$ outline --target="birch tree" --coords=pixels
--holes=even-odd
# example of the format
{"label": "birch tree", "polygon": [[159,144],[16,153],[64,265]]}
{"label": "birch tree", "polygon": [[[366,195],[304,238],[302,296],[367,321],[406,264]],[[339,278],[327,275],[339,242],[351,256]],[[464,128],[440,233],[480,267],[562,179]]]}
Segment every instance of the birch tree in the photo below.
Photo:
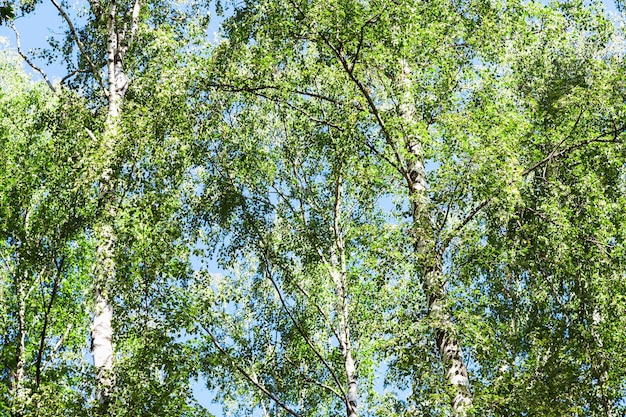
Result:
{"label": "birch tree", "polygon": [[[208,234],[209,249],[204,256],[219,248],[224,275],[213,275],[204,270],[198,272],[198,311],[206,348],[207,366],[202,367],[210,386],[220,387],[219,398],[229,410],[250,414],[256,408],[281,414],[299,415],[308,413],[357,415],[369,407],[358,404],[379,404],[383,402],[372,390],[377,360],[375,347],[386,332],[383,315],[392,298],[386,292],[398,289],[383,284],[385,276],[399,288],[405,283],[407,265],[397,262],[400,229],[384,224],[384,215],[373,207],[388,187],[367,165],[369,157],[348,132],[327,131],[324,125],[301,114],[292,113],[290,107],[261,98],[257,100],[235,93],[214,93],[212,97],[225,96],[222,109],[216,113],[224,116],[221,127],[203,143],[208,163],[202,170],[203,192],[198,210]],[[237,399],[247,385],[251,393],[245,402]],[[299,100],[291,106],[307,106],[306,100]],[[390,254],[382,249],[386,244]]]}
{"label": "birch tree", "polygon": [[[324,97],[329,106],[341,107],[347,120],[354,119],[349,113],[357,114],[355,123],[346,126],[345,122],[326,121],[321,110],[317,113],[330,130],[339,126],[359,132],[362,145],[379,156],[382,163],[388,163],[405,184],[412,215],[410,239],[415,239],[415,254],[406,256],[416,260],[430,316],[435,344],[441,356],[445,377],[451,389],[451,403],[455,414],[464,415],[471,402],[471,393],[462,354],[448,313],[442,272],[448,222],[448,216],[435,222],[442,206],[428,198],[424,164],[431,154],[425,155],[423,149],[432,146],[435,127],[441,115],[452,110],[456,95],[476,52],[478,39],[489,41],[473,17],[492,9],[485,3],[470,6],[451,4],[429,5],[427,10],[418,4],[383,5],[376,3],[333,3],[315,4],[260,2],[236,8],[227,32],[235,50],[253,40],[250,50],[252,59],[273,50],[269,57],[249,64],[251,73],[257,74],[253,82],[241,81],[235,88],[254,94],[271,94],[273,89],[282,89],[301,96]],[[304,73],[286,81],[279,78],[283,73],[272,68],[289,65],[294,60]],[[319,75],[306,67],[303,58],[295,52],[303,49],[317,55]],[[325,88],[322,78],[327,72],[341,79],[345,86],[336,92]],[[488,17],[490,25],[505,18],[494,11]],[[466,14],[458,14],[461,8]],[[306,84],[297,84],[304,79]]]}
{"label": "birch tree", "polygon": [[[459,276],[466,281],[468,275],[482,277],[473,287],[480,288],[486,301],[475,305],[472,313],[489,322],[484,347],[476,346],[475,356],[483,366],[477,373],[477,390],[492,399],[483,406],[481,412],[487,415],[513,414],[528,410],[529,415],[617,415],[621,412],[619,386],[624,377],[620,369],[621,360],[609,353],[620,345],[621,336],[607,329],[619,325],[620,305],[613,303],[609,309],[606,302],[622,291],[622,256],[620,252],[623,212],[623,121],[622,79],[623,35],[606,18],[601,9],[583,9],[573,16],[564,3],[538,10],[535,30],[525,39],[517,38],[510,62],[515,70],[508,74],[517,102],[524,110],[529,132],[515,145],[518,159],[537,169],[525,169],[525,180],[514,185],[519,194],[510,207],[499,201],[487,207],[474,231],[485,237],[459,253]],[[616,362],[605,360],[612,355]],[[567,25],[568,33],[561,31]]]}
{"label": "birch tree", "polygon": [[[605,127],[604,133],[587,132],[577,144],[562,148],[563,143],[574,138],[565,134],[554,147],[525,143],[524,137],[552,138],[553,132],[544,130],[547,124],[559,132],[578,127],[576,114],[587,115],[575,102],[557,101],[567,91],[604,91],[580,80],[590,80],[591,74],[577,72],[595,63],[564,58],[567,48],[556,39],[544,37],[550,20],[555,18],[561,31],[588,39],[589,52],[603,50],[606,40],[606,22],[599,7],[557,2],[551,5],[481,2],[455,2],[442,4],[357,2],[258,2],[233,6],[233,17],[225,24],[226,41],[221,50],[224,62],[234,61],[233,70],[206,82],[207,87],[245,94],[280,103],[334,131],[351,130],[363,146],[379,158],[377,164],[388,164],[395,172],[389,179],[404,182],[408,217],[407,238],[415,248],[406,258],[414,260],[426,302],[427,317],[397,335],[397,342],[413,348],[393,361],[398,376],[403,368],[414,369],[414,412],[439,412],[444,406],[437,396],[421,400],[420,386],[437,394],[439,386],[447,386],[450,415],[467,415],[475,404],[461,345],[479,343],[480,331],[474,340],[464,339],[460,329],[471,334],[470,325],[460,320],[474,301],[472,297],[450,298],[447,290],[478,286],[484,277],[476,274],[463,283],[454,272],[458,257],[464,247],[483,238],[471,232],[483,222],[483,213],[493,210],[505,213],[516,210],[521,184],[554,159],[599,142],[620,143],[621,125],[607,123],[606,114],[616,114],[608,108],[593,122]],[[439,354],[443,385],[428,383],[415,358],[420,357],[415,341],[425,331],[429,333]],[[545,74],[530,71],[533,64],[547,53],[563,72],[546,81]],[[544,97],[539,118],[525,100],[537,100],[535,93]],[[571,118],[556,119],[549,111],[557,102]],[[504,213],[491,225],[501,229]],[[419,306],[408,317],[420,317]],[[541,40],[536,50],[531,45],[538,36]],[[525,51],[516,57],[508,51]],[[336,84],[327,83],[328,78],[341,81]]]}
{"label": "birch tree", "polygon": [[[172,300],[154,295],[160,281],[164,291],[169,283],[185,278],[186,251],[174,247],[182,232],[183,223],[170,223],[183,203],[186,150],[182,137],[191,130],[182,116],[186,111],[185,92],[189,84],[180,67],[185,47],[193,43],[208,21],[193,3],[182,4],[104,1],[75,6],[52,0],[63,22],[66,38],[50,40],[51,47],[46,53],[50,59],[61,58],[66,63],[69,74],[58,83],[48,82],[50,89],[62,94],[65,89],[78,91],[86,97],[82,105],[92,113],[74,121],[91,141],[88,151],[80,159],[82,173],[74,185],[81,188],[96,190],[92,197],[95,221],[84,230],[95,240],[93,271],[93,320],[91,325],[90,350],[94,363],[96,382],[95,396],[99,415],[112,415],[124,412],[120,404],[133,398],[145,412],[171,396],[155,393],[161,385],[173,384],[172,389],[180,389],[180,395],[167,407],[184,414],[190,395],[188,377],[180,375],[186,368],[155,371],[155,363],[144,376],[154,384],[148,396],[128,389],[132,379],[124,379],[121,388],[115,385],[114,358],[124,358],[124,368],[141,354],[141,345],[150,337],[173,348],[176,352],[185,348],[173,340],[179,332],[172,332],[172,326],[162,323],[140,343],[129,343],[132,327],[155,319],[145,317],[151,305],[157,310]],[[153,239],[160,232],[161,254],[146,251],[146,239]],[[133,303],[138,291],[144,291],[144,304],[137,306]],[[159,360],[159,356],[145,354],[144,362]],[[30,10],[37,4],[25,4],[23,8]],[[143,207],[147,211],[140,217],[137,212]],[[167,254],[172,257],[166,262],[161,257]],[[144,408],[149,401],[155,403],[149,408]],[[116,340],[122,350],[115,351]],[[136,285],[135,279],[140,279],[143,285]],[[138,273],[137,266],[146,269]]]}
{"label": "birch tree", "polygon": [[[624,411],[624,196],[624,26],[609,19],[600,5],[577,2],[457,1],[254,1],[227,3],[222,42],[215,47],[206,44],[207,7],[193,3],[90,1],[81,9],[51,0],[64,24],[65,38],[53,39],[45,56],[66,63],[69,76],[33,86],[13,65],[2,62],[0,207],[1,385],[2,411],[13,415],[207,415],[192,398],[189,380],[201,375],[229,414],[382,416],[619,415]],[[26,3],[0,9],[3,20],[38,5]],[[85,363],[86,348],[93,357],[93,367]]]}

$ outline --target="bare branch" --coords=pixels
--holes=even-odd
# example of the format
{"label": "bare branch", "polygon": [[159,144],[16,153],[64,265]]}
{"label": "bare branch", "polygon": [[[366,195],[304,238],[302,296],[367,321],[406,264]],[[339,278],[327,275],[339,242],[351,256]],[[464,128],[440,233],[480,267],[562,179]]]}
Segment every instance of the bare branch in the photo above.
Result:
{"label": "bare branch", "polygon": [[95,143],[99,142],[98,141],[95,136],[94,134],[89,128],[85,127],[85,130],[88,135],[94,142]]}
{"label": "bare branch", "polygon": [[23,51],[21,47],[21,39],[18,31],[13,22],[10,22],[10,26],[14,32],[16,36],[16,40],[17,48],[18,53],[30,67],[39,73],[43,78],[50,89],[54,92],[56,92],[56,90],[49,79],[45,72],[39,67],[33,63],[30,59]]}

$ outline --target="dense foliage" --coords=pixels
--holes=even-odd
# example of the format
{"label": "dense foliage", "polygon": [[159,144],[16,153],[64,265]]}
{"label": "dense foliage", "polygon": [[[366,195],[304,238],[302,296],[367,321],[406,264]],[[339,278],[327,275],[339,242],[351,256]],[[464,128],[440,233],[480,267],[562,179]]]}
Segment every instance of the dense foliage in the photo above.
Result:
{"label": "dense foliage", "polygon": [[[43,75],[46,69],[29,52],[2,50],[0,69],[0,416],[199,416],[203,415],[380,416],[615,416],[626,414],[626,49],[621,12],[608,12],[602,3],[480,0],[401,1],[319,0],[185,2],[93,0],[81,5],[52,1],[65,26],[38,57],[62,63],[69,73],[56,81],[37,82],[23,72],[22,61]],[[37,13],[41,4],[10,2],[0,8],[0,19],[12,25],[17,13]],[[192,393],[199,380],[218,406],[207,409]],[[221,22],[216,39],[209,33]]]}

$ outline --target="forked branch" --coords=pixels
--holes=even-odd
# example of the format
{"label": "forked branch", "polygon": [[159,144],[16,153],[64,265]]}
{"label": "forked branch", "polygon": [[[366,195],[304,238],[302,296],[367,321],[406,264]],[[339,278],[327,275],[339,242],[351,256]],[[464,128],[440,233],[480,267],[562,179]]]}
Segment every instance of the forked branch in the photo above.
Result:
{"label": "forked branch", "polygon": [[78,34],[71,20],[65,11],[61,6],[56,0],[51,0],[52,3],[58,11],[67,24],[73,39],[78,47],[81,54],[87,61],[91,71],[101,87],[105,92],[107,91],[99,72],[96,67],[88,53],[86,51],[85,47]]}

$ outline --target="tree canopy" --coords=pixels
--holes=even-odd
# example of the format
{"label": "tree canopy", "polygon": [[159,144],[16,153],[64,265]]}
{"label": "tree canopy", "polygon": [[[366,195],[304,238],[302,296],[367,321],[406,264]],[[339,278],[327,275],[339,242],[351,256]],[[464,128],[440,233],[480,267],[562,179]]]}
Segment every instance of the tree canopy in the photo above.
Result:
{"label": "tree canopy", "polygon": [[[462,0],[252,0],[241,2],[91,0],[77,3],[51,0],[64,25],[40,51],[2,50],[0,77],[0,414],[11,416],[339,416],[620,416],[626,412],[626,52],[622,4],[574,1]],[[0,21],[13,28],[22,16],[39,13],[40,2],[5,2],[0,8]],[[198,380],[205,384],[215,408],[193,394]],[[67,73],[48,75],[45,63],[60,63]],[[29,66],[43,81],[24,72]]]}

